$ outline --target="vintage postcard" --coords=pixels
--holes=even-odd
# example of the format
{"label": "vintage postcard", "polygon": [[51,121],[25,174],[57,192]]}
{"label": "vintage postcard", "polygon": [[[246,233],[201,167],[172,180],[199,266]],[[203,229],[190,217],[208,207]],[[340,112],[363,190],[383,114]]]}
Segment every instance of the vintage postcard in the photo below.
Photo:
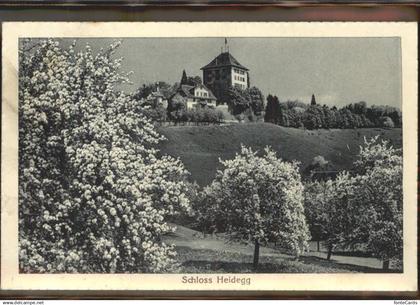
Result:
{"label": "vintage postcard", "polygon": [[417,23],[309,23],[187,22],[123,23],[5,22],[2,29],[1,272],[1,288],[15,290],[102,290],[309,291],[417,291]]}

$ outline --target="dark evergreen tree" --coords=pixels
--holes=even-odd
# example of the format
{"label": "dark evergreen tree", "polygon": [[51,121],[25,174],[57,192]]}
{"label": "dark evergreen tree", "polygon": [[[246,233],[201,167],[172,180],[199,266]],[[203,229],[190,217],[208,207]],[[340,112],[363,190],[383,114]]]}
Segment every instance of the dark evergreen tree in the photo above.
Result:
{"label": "dark evergreen tree", "polygon": [[267,104],[266,104],[264,120],[266,122],[275,123],[274,103],[274,98],[270,93],[267,97]]}
{"label": "dark evergreen tree", "polygon": [[277,96],[274,96],[273,101],[273,105],[274,107],[273,112],[274,110],[275,123],[279,125],[281,124],[282,110],[280,106],[280,104],[279,100]]}
{"label": "dark evergreen tree", "polygon": [[314,94],[312,94],[311,103],[311,105],[316,105],[316,102]]}
{"label": "dark evergreen tree", "polygon": [[182,78],[181,79],[181,83],[179,84],[183,85],[187,85],[188,83],[188,78],[185,70],[183,70]]}

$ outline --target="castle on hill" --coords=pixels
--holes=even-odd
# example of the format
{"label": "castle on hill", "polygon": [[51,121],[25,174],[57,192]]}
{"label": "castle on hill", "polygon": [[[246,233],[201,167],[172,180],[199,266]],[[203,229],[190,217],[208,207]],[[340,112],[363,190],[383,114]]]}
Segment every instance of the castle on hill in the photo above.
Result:
{"label": "castle on hill", "polygon": [[228,99],[228,89],[231,87],[235,87],[244,90],[250,87],[249,78],[249,69],[238,62],[229,51],[229,48],[227,44],[227,40],[225,38],[225,47],[221,54],[220,54],[208,64],[201,68],[203,72],[203,83],[209,88],[210,88],[218,100],[218,103],[227,103]]}
{"label": "castle on hill", "polygon": [[202,79],[202,83],[190,83],[184,69],[180,85],[176,93],[172,96],[171,100],[178,100],[185,99],[188,110],[199,105],[203,106],[216,107],[216,105],[227,104],[229,101],[229,88],[234,87],[244,90],[250,87],[249,74],[249,69],[238,62],[229,51],[229,47],[227,43],[227,39],[225,39],[225,44],[219,55],[214,58],[211,62],[201,68],[203,72]]}

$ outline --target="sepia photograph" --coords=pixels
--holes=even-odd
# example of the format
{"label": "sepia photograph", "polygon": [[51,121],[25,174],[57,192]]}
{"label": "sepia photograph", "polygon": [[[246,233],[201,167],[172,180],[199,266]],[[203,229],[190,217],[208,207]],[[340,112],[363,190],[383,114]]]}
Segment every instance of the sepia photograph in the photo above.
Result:
{"label": "sepia photograph", "polygon": [[15,200],[17,276],[122,274],[177,275],[179,284],[252,286],[253,274],[325,274],[329,276],[350,274],[405,275],[410,262],[416,261],[416,257],[407,258],[406,241],[416,250],[415,226],[407,235],[407,211],[415,211],[415,194],[405,192],[406,142],[402,139],[408,131],[405,116],[415,116],[416,105],[407,113],[404,85],[403,39],[395,35],[372,35],[266,36],[216,35],[189,37],[174,34],[169,37],[111,35],[106,37],[68,35],[20,35],[15,39],[16,77],[16,195]]}

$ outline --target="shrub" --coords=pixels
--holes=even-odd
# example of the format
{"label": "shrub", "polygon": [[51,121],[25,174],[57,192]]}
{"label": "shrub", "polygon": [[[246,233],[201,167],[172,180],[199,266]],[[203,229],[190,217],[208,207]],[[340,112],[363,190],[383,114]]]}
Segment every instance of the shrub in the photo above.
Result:
{"label": "shrub", "polygon": [[387,116],[383,116],[385,117],[381,117],[381,121],[382,127],[389,128],[393,128],[395,127],[394,124],[393,120],[389,117]]}
{"label": "shrub", "polygon": [[167,120],[167,110],[161,105],[159,105],[154,108],[150,108],[144,109],[142,111],[146,117],[150,119],[151,121],[160,123],[168,121]]}
{"label": "shrub", "polygon": [[187,120],[191,122],[202,123],[200,122],[208,123],[212,123],[214,124],[223,122],[224,118],[224,116],[222,112],[205,106],[206,107],[204,107],[199,106],[192,109],[186,110],[186,114],[188,118]]}

